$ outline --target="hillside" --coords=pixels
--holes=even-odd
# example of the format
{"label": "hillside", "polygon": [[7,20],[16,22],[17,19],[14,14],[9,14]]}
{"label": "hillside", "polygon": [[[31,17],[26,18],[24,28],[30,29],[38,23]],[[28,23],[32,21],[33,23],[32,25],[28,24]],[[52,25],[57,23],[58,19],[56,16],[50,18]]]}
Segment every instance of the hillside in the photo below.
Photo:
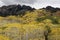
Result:
{"label": "hillside", "polygon": [[10,5],[8,6],[4,6],[0,7],[0,40],[60,40],[60,8],[56,8],[49,6],[45,7],[47,8],[36,9],[29,6],[23,5],[24,6],[18,5]]}

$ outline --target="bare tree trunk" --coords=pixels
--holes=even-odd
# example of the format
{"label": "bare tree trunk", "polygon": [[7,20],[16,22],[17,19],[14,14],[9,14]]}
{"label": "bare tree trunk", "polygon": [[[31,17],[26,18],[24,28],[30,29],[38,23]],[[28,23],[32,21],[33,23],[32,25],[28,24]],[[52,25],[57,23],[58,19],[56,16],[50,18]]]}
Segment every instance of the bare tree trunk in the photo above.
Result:
{"label": "bare tree trunk", "polygon": [[48,40],[49,33],[51,32],[50,27],[46,26],[46,29],[44,33],[45,39],[46,40]]}
{"label": "bare tree trunk", "polygon": [[45,40],[48,40],[48,35],[45,35]]}
{"label": "bare tree trunk", "polygon": [[48,40],[48,33],[46,32],[44,32],[45,40]]}

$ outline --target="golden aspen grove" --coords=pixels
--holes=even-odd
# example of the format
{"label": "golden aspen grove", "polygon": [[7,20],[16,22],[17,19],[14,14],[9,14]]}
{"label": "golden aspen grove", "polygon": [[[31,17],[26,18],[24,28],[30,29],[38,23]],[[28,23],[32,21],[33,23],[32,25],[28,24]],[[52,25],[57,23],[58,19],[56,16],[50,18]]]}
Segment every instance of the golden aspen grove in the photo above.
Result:
{"label": "golden aspen grove", "polygon": [[[5,17],[0,16],[0,40],[60,40],[60,14],[59,16],[60,12],[60,11],[54,12],[55,13],[48,11],[47,11],[44,9],[39,9],[37,10],[38,9],[31,11],[26,11],[24,15],[20,15],[16,16],[12,15]],[[54,15],[51,15],[52,14]]]}

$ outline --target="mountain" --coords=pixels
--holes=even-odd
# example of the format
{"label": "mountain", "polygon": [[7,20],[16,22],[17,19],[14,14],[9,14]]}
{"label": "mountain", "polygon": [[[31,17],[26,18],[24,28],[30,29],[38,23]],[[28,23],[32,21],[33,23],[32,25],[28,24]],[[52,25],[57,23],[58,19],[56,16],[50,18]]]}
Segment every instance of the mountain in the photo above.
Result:
{"label": "mountain", "polygon": [[53,13],[54,12],[60,11],[60,8],[55,8],[51,6],[48,6],[45,8],[44,9]]}
{"label": "mountain", "polygon": [[[12,5],[4,6],[0,7],[0,16],[7,17],[5,16],[13,15],[17,16],[20,15],[24,15],[26,11],[31,11],[32,13],[33,10],[37,10],[36,9],[29,6],[23,5],[22,6],[18,4],[19,5]],[[54,13],[55,12],[60,11],[60,8],[56,8],[49,6],[45,7],[47,8],[41,8],[43,9],[50,12]]]}
{"label": "mountain", "polygon": [[29,6],[24,5],[20,6],[22,5],[7,5],[9,6],[4,6],[0,7],[0,16],[4,16],[3,17],[11,15],[17,15],[15,16],[20,15],[21,15],[25,13],[27,11],[32,11],[36,9]]}

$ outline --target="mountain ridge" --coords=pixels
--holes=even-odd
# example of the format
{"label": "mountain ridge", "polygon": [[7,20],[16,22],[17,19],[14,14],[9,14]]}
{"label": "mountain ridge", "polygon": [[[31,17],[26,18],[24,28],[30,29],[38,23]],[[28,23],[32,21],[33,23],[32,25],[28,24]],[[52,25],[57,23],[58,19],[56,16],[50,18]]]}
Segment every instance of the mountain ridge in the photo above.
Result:
{"label": "mountain ridge", "polygon": [[[12,5],[4,6],[0,7],[0,16],[4,17],[12,15],[18,16],[19,15],[24,15],[26,11],[31,11],[32,12],[34,10],[38,10],[40,9],[36,9],[29,6],[23,5],[22,6],[19,4],[17,5]],[[40,8],[50,12],[54,13],[55,12],[60,11],[60,8],[55,8],[51,6],[47,6],[46,8]]]}

